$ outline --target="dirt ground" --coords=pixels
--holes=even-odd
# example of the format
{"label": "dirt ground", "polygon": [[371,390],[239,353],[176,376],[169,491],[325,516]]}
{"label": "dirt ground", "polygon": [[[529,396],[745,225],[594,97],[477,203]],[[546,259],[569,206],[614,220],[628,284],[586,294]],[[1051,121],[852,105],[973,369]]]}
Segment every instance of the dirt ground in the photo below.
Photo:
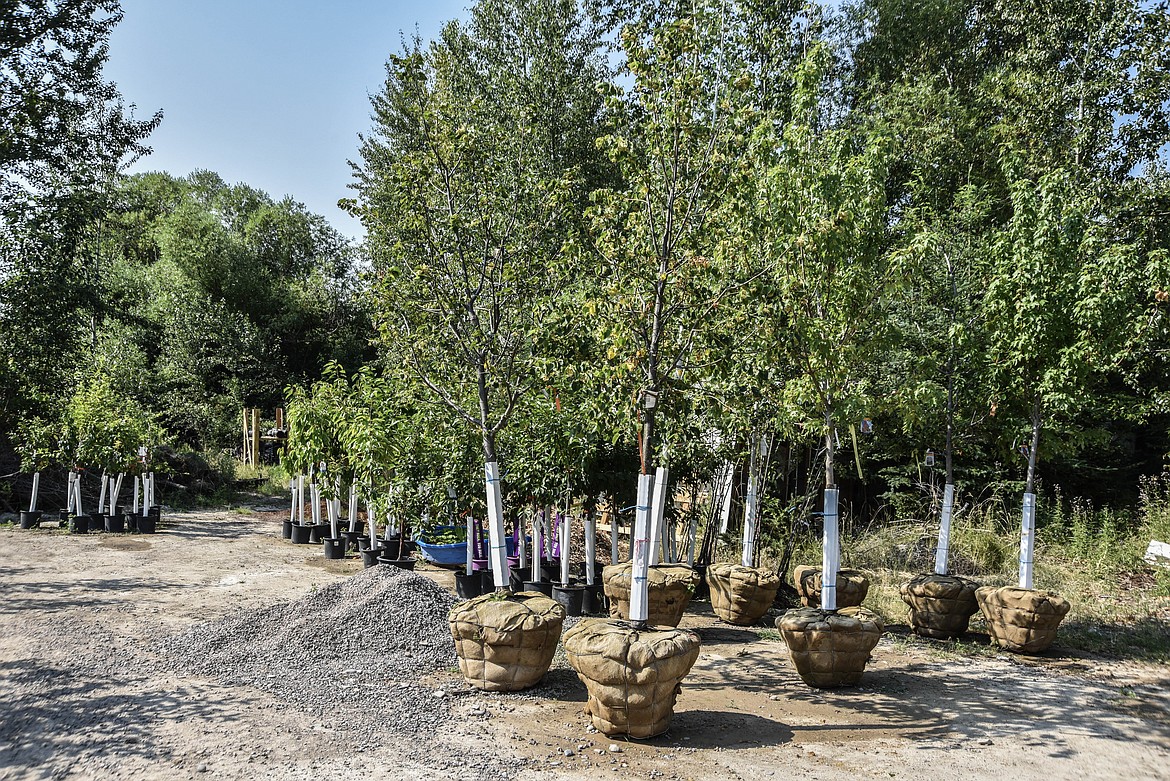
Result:
{"label": "dirt ground", "polygon": [[[520,779],[594,779],[612,774],[639,779],[901,778],[1012,779],[1170,779],[1170,668],[1086,658],[1057,649],[1040,658],[959,656],[891,629],[878,647],[859,689],[816,691],[800,683],[776,634],[721,625],[701,603],[683,621],[703,638],[701,658],[683,685],[671,731],[651,741],[614,740],[593,732],[582,710],[586,691],[560,657],[541,686],[517,696],[464,692],[453,669],[439,671],[419,685],[448,692],[434,701],[455,716],[440,735],[350,734],[249,685],[165,673],[154,646],[159,639],[199,622],[293,598],[357,571],[360,561],[325,562],[316,547],[294,546],[280,539],[278,516],[222,511],[183,513],[155,536],[70,535],[45,531],[0,530],[0,779],[349,779],[390,772],[412,779],[499,777],[499,768]],[[449,571],[419,568],[450,587]],[[475,757],[497,757],[490,770]],[[372,693],[358,689],[354,701]]]}

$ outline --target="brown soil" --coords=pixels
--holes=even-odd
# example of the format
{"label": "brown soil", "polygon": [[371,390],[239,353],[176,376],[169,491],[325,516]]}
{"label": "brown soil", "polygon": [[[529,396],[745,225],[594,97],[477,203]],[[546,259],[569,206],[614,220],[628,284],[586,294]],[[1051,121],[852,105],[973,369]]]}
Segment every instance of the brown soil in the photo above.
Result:
{"label": "brown soil", "polygon": [[[1039,658],[951,653],[947,644],[919,640],[896,628],[882,639],[858,689],[819,692],[801,684],[775,631],[719,624],[705,603],[694,604],[680,624],[701,634],[701,656],[682,686],[673,726],[666,735],[645,742],[611,739],[592,731],[582,709],[586,692],[559,654],[543,684],[520,695],[461,690],[453,670],[441,670],[420,684],[460,695],[435,698],[435,706],[456,714],[446,734],[435,736],[386,735],[383,743],[355,745],[356,738],[252,687],[164,672],[149,663],[155,640],[199,622],[289,599],[359,570],[361,561],[326,562],[316,547],[294,546],[279,538],[279,513],[216,512],[179,514],[157,536],[67,535],[55,532],[0,530],[0,622],[0,779],[194,778],[347,779],[391,772],[406,778],[477,778],[495,771],[459,767],[462,757],[496,755],[523,778],[593,779],[612,771],[629,778],[726,779],[901,777],[975,779],[1170,779],[1170,667],[1101,660],[1055,648]],[[450,571],[419,568],[445,586],[453,585]]]}

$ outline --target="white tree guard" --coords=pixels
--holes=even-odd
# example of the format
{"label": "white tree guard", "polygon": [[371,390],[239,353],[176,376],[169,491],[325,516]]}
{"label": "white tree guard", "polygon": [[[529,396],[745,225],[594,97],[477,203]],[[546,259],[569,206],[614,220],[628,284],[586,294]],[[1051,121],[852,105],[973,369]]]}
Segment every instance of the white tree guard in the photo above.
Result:
{"label": "white tree guard", "polygon": [[611,564],[617,564],[619,561],[619,535],[620,525],[619,514],[612,511],[610,521],[610,536]]}
{"label": "white tree guard", "polygon": [[689,535],[687,551],[687,565],[693,568],[694,564],[695,552],[697,541],[697,522],[692,521],[689,525]]}
{"label": "white tree guard", "polygon": [[298,483],[297,510],[297,522],[299,523],[303,522],[305,505],[305,476],[302,474],[297,477]]}
{"label": "white tree guard", "polygon": [[[133,481],[132,512],[136,514],[139,512],[139,500],[140,480],[139,476],[135,476]],[[293,514],[295,515],[296,500],[295,491],[293,492]]]}
{"label": "white tree guard", "polygon": [[585,523],[586,568],[585,573],[586,582],[589,586],[594,584],[594,577],[596,557],[596,517],[591,513],[586,516]]}
{"label": "white tree guard", "polygon": [[536,511],[534,512],[532,522],[533,554],[531,564],[531,581],[538,584],[541,580],[540,562],[541,554],[541,546],[539,534],[539,523]]}
{"label": "white tree guard", "polygon": [[34,472],[31,492],[29,512],[35,512],[37,502],[39,486],[40,473],[38,472]]}
{"label": "white tree guard", "polygon": [[949,543],[953,511],[954,493],[954,485],[949,483],[945,487],[941,513],[938,545],[936,550],[935,573],[939,575],[946,575],[948,571]]}
{"label": "white tree guard", "polygon": [[82,500],[80,475],[73,481],[74,501],[74,511],[76,515],[84,515]]}
{"label": "white tree guard", "polygon": [[649,504],[653,481],[653,477],[648,474],[640,474],[639,479],[635,521],[631,548],[633,565],[630,601],[630,620],[636,622],[645,622],[648,617],[648,585],[650,508]]}
{"label": "white tree guard", "polygon": [[104,512],[105,508],[107,487],[108,489],[109,476],[103,471],[99,490],[97,510],[98,514]]}
{"label": "white tree guard", "polygon": [[839,522],[838,505],[839,491],[835,488],[826,488],[823,493],[824,499],[822,569],[821,605],[825,611],[835,611],[837,606],[836,582],[839,565]]}
{"label": "white tree guard", "polygon": [[497,589],[507,588],[508,580],[507,551],[502,512],[502,498],[497,461],[485,463],[485,474],[489,528],[489,564],[492,568],[494,584]]}
{"label": "white tree guard", "polygon": [[649,553],[651,566],[659,564],[663,538],[664,512],[667,499],[668,478],[669,473],[667,468],[661,466],[656,469],[654,481],[653,498],[650,525],[650,548]]}
{"label": "white tree guard", "polygon": [[729,462],[724,462],[720,476],[720,485],[722,504],[720,515],[720,533],[723,534],[727,532],[732,504],[732,491],[734,476],[734,465]]}
{"label": "white tree guard", "polygon": [[758,481],[755,469],[750,469],[745,508],[741,563],[746,567],[754,567],[754,561],[756,542],[758,507]]}
{"label": "white tree guard", "polygon": [[357,499],[356,484],[352,483],[349,488],[348,505],[348,529],[351,533],[356,531],[357,513]]}
{"label": "white tree guard", "polygon": [[465,522],[466,530],[466,549],[465,572],[469,577],[473,571],[473,563],[475,543],[475,536],[474,521],[469,515]]}
{"label": "white tree guard", "polygon": [[67,486],[67,499],[66,506],[68,514],[74,514],[74,488],[75,472],[70,471],[68,475]]}
{"label": "white tree guard", "polygon": [[570,541],[571,523],[569,513],[567,511],[562,515],[560,527],[560,556],[561,582],[562,586],[568,586],[570,578]]}
{"label": "white tree guard", "polygon": [[1035,493],[1024,493],[1023,500],[1021,538],[1019,561],[1019,587],[1027,589],[1033,588],[1033,568],[1035,533]]}
{"label": "white tree guard", "polygon": [[310,485],[310,496],[313,525],[318,525],[321,523],[320,518],[320,501],[319,488],[315,482]]}
{"label": "white tree guard", "polygon": [[[372,505],[367,502],[367,522],[369,526],[370,544],[371,550],[378,548],[377,531],[377,527],[375,511]],[[370,496],[374,493],[371,485],[370,492]]]}

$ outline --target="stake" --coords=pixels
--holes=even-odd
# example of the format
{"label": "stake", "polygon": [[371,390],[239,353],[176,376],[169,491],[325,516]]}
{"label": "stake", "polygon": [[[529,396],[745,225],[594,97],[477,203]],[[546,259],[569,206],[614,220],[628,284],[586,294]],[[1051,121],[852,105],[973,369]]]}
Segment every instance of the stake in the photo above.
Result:
{"label": "stake", "polygon": [[653,477],[648,474],[640,474],[637,494],[636,517],[634,528],[634,536],[631,547],[633,561],[630,606],[630,620],[639,626],[644,626],[648,617],[648,582],[649,554],[648,536],[650,521],[650,511],[649,500],[652,489]]}
{"label": "stake", "polygon": [[949,483],[945,486],[940,523],[940,528],[936,553],[935,573],[939,575],[946,575],[948,571],[949,540],[953,510],[954,490],[954,485]]}

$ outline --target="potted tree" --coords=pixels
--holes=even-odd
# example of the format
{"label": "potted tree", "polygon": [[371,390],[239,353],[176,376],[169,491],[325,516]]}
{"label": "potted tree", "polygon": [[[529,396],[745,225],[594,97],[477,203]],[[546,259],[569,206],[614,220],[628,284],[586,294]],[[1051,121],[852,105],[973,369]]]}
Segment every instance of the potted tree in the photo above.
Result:
{"label": "potted tree", "polygon": [[789,121],[783,125],[767,121],[755,135],[749,158],[757,169],[745,237],[762,262],[754,315],[759,322],[784,325],[758,330],[755,342],[766,361],[791,368],[778,387],[785,409],[779,425],[818,433],[825,452],[825,485],[822,492],[823,530],[819,606],[790,610],[775,621],[803,681],[817,687],[856,685],[884,628],[877,617],[859,609],[838,609],[839,539],[838,492],[834,457],[843,420],[860,420],[869,401],[864,370],[886,332],[885,308],[889,295],[902,278],[898,258],[885,252],[886,214],[884,183],[890,147],[879,126],[835,127],[824,113],[829,102],[824,92],[832,57],[824,43],[811,46],[794,71]]}
{"label": "potted tree", "polygon": [[375,308],[390,371],[478,438],[481,451],[490,566],[496,591],[458,604],[451,613],[451,630],[466,680],[484,688],[518,688],[533,684],[548,666],[560,632],[563,609],[545,595],[507,595],[509,579],[504,524],[500,437],[533,388],[542,386],[541,361],[558,342],[546,327],[561,314],[555,293],[566,284],[567,235],[589,189],[582,163],[595,155],[590,124],[598,106],[596,45],[577,9],[552,4],[474,4],[467,24],[450,24],[429,48],[416,39],[403,54],[389,59],[385,88],[373,98],[376,128],[363,139],[354,208],[366,225],[377,283]]}

